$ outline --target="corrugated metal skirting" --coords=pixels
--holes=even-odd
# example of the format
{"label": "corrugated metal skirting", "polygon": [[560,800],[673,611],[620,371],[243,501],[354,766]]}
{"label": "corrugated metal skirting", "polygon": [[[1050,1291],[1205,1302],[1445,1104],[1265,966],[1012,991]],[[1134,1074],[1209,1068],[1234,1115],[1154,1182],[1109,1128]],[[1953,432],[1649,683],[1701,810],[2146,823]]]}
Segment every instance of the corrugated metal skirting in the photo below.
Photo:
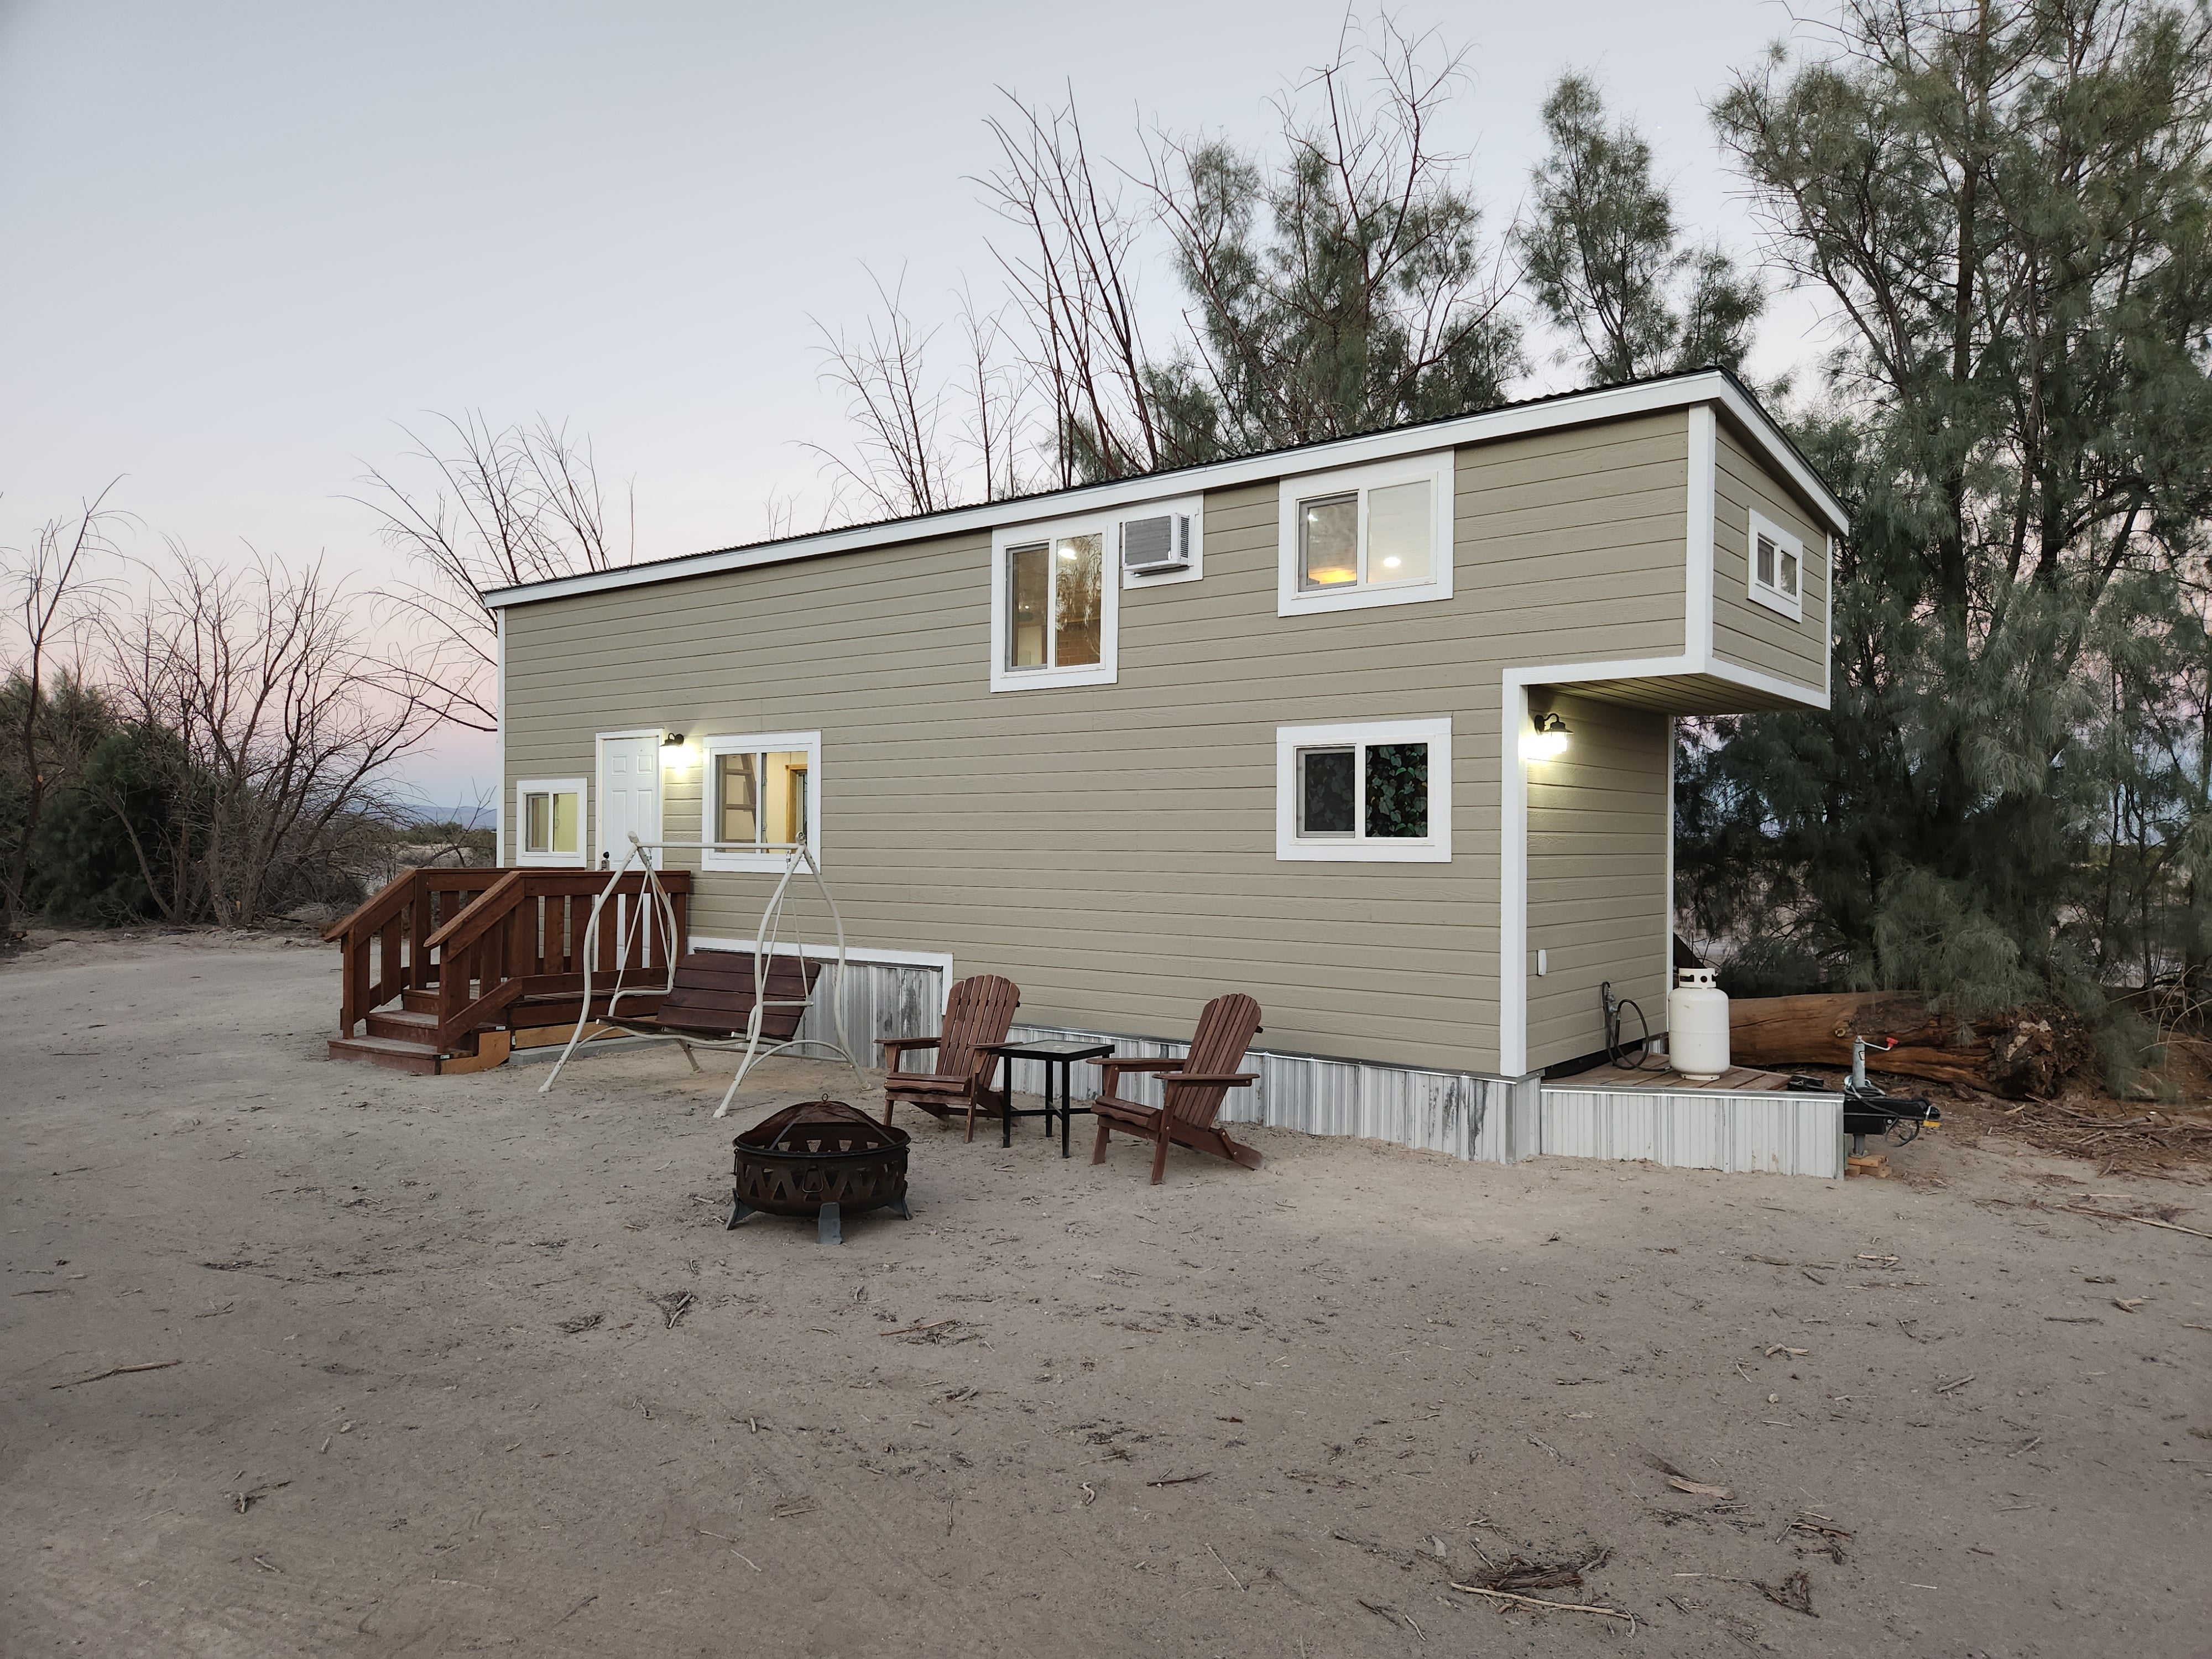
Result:
{"label": "corrugated metal skirting", "polygon": [[1541,1091],[1540,1141],[1532,1151],[1552,1155],[1651,1162],[1671,1166],[1838,1177],[1844,1172],[1840,1096],[1779,1091],[1613,1091],[1547,1086]]}
{"label": "corrugated metal skirting", "polygon": [[[1612,1091],[1551,1087],[1476,1074],[1423,1071],[1255,1050],[1247,1059],[1261,1079],[1250,1089],[1231,1091],[1220,1115],[1224,1122],[1259,1123],[1311,1134],[1372,1139],[1474,1161],[1511,1163],[1536,1155],[1649,1161],[1670,1166],[1839,1177],[1844,1158],[1838,1096],[1780,1092]],[[878,1037],[936,1032],[946,988],[938,968],[919,964],[854,963],[847,967],[841,997],[848,1038],[863,1066],[880,1064]],[[1115,1054],[1140,1058],[1181,1057],[1188,1044],[1019,1023],[1009,1035],[1016,1041],[1079,1037],[1113,1044]],[[833,1031],[829,1007],[817,1005],[801,1020],[801,1035],[827,1039]],[[1137,1073],[1123,1085],[1152,1105],[1160,1103],[1158,1081]],[[1079,1099],[1096,1087],[1097,1072],[1078,1066],[1074,1079]],[[1017,1085],[1029,1091],[1040,1086],[1036,1067],[1024,1067]]]}
{"label": "corrugated metal skirting", "polygon": [[[1479,1161],[1512,1162],[1508,1134],[1510,1083],[1475,1074],[1424,1072],[1255,1050],[1248,1055],[1246,1069],[1259,1072],[1261,1081],[1248,1089],[1231,1090],[1219,1115],[1224,1122],[1259,1123],[1312,1134],[1366,1137]],[[1188,1044],[1111,1036],[1062,1028],[1017,1024],[1011,1035],[1017,1041],[1077,1038],[1114,1042],[1115,1054],[1137,1058],[1180,1058]],[[1149,1105],[1161,1103],[1158,1080],[1132,1073],[1122,1086]],[[1077,1097],[1085,1098],[1084,1080],[1078,1074]],[[1033,1089],[1038,1085],[1026,1073],[1023,1085]]]}

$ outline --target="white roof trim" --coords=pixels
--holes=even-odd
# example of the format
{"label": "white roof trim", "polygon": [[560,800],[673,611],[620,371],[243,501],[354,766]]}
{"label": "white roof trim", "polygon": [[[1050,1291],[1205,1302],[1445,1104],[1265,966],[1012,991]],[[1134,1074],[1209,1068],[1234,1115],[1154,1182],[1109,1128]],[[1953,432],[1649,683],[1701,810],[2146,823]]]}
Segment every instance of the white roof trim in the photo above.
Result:
{"label": "white roof trim", "polygon": [[1849,530],[1847,513],[1761,409],[1731,377],[1716,369],[1629,386],[1591,390],[1458,417],[1127,479],[1084,486],[917,517],[483,592],[483,602],[497,608],[703,575],[1103,511],[1217,489],[1274,479],[1549,429],[1710,404],[1722,405],[1751,436],[1759,459],[1813,502],[1838,534]]}

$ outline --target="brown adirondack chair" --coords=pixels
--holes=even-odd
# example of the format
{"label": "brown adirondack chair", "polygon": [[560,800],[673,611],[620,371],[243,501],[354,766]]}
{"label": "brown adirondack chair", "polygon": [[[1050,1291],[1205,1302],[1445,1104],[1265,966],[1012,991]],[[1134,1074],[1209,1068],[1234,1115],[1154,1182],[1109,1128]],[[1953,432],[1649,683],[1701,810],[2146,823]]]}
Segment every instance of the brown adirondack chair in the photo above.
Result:
{"label": "brown adirondack chair", "polygon": [[[978,1107],[992,1110],[1001,1103],[1000,1093],[989,1086],[999,1057],[975,1052],[980,1046],[1004,1042],[1020,999],[1018,988],[1006,978],[986,975],[967,978],[952,986],[939,1036],[880,1039],[886,1066],[884,1125],[890,1125],[895,1105],[903,1100],[944,1121],[957,1109],[965,1106],[970,1140]],[[928,1072],[902,1070],[908,1051],[936,1049],[935,1066]]]}
{"label": "brown adirondack chair", "polygon": [[[1251,996],[1236,994],[1215,998],[1203,1010],[1188,1055],[1182,1059],[1103,1059],[1091,1061],[1103,1070],[1101,1091],[1092,1108],[1098,1126],[1092,1163],[1103,1162],[1112,1128],[1152,1139],[1155,1146],[1151,1179],[1154,1185],[1163,1181],[1170,1142],[1218,1155],[1253,1170],[1261,1166],[1261,1154],[1230,1139],[1213,1121],[1229,1088],[1250,1086],[1259,1074],[1236,1073],[1254,1036],[1261,1031],[1260,1006]],[[1132,1072],[1158,1073],[1164,1093],[1164,1110],[1115,1096],[1121,1074]]]}

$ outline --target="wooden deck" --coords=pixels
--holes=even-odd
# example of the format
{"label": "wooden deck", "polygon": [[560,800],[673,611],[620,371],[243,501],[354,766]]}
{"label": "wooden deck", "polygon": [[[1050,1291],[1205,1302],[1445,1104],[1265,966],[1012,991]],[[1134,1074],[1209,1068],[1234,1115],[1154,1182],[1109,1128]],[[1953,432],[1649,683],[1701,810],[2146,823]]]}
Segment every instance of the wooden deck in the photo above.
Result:
{"label": "wooden deck", "polygon": [[1612,1092],[1705,1091],[1741,1092],[1786,1091],[1788,1075],[1750,1067],[1735,1067],[1711,1080],[1693,1080],[1656,1061],[1653,1066],[1645,1070],[1621,1065],[1603,1065],[1584,1072],[1546,1080],[1546,1086]]}

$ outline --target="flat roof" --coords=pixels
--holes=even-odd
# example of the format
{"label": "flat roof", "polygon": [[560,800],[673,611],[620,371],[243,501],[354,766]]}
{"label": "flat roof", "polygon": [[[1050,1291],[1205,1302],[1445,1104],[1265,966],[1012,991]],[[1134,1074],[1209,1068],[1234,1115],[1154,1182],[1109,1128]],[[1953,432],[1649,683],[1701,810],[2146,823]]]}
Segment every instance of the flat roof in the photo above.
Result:
{"label": "flat roof", "polygon": [[1608,386],[1553,394],[1479,411],[1087,484],[483,591],[483,601],[495,609],[658,583],[1132,505],[1159,498],[1537,432],[1714,403],[1729,411],[1765,465],[1801,494],[1838,535],[1848,530],[1848,513],[1802,454],[1735,374],[1721,368],[1708,368]]}

